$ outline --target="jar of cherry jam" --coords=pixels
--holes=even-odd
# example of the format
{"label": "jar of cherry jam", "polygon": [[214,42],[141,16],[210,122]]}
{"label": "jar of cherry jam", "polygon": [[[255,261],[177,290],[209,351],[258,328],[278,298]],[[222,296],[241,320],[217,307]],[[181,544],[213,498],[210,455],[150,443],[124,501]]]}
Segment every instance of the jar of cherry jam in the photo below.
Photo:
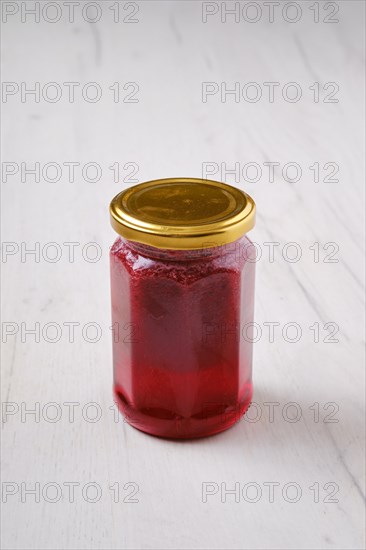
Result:
{"label": "jar of cherry jam", "polygon": [[183,439],[207,436],[227,429],[237,421],[250,405],[252,394],[252,340],[249,336],[253,325],[255,264],[254,248],[246,234],[255,224],[255,204],[251,197],[234,187],[220,182],[189,178],[175,178],[146,182],[124,190],[113,199],[110,206],[111,224],[119,235],[111,249],[111,281],[113,336],[114,392],[119,409],[131,425],[147,433],[166,438]]}

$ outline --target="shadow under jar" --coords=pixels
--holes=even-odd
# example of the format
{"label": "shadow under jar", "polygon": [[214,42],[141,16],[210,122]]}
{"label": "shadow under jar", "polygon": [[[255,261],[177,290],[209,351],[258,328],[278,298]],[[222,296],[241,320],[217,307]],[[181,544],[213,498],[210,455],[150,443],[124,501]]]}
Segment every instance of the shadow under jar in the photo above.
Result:
{"label": "shadow under jar", "polygon": [[213,181],[188,178],[176,178],[142,183],[122,192],[112,200],[110,208],[112,225],[119,235],[111,250],[111,279],[113,336],[114,392],[118,407],[132,426],[155,436],[184,439],[207,436],[224,430],[234,424],[248,408],[252,395],[252,337],[254,302],[255,251],[246,234],[255,224],[255,203],[248,195],[229,185]]}

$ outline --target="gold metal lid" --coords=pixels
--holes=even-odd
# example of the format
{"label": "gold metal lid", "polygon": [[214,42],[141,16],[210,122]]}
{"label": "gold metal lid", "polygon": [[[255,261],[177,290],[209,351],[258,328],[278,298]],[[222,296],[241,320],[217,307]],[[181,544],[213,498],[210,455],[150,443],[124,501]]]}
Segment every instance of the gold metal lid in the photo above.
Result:
{"label": "gold metal lid", "polygon": [[151,181],[139,184],[122,191],[111,202],[110,207],[111,223],[116,232],[127,239],[162,249],[198,249],[222,245],[236,240],[255,226],[255,203],[250,196],[236,188],[224,183],[208,180],[192,178],[171,178]]}

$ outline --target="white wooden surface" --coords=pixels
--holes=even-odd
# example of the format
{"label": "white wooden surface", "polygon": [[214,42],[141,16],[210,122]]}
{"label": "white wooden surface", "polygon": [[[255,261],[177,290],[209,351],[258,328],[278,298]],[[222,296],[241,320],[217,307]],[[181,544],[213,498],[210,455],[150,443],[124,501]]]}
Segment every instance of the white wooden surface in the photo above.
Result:
{"label": "white wooden surface", "polygon": [[[5,410],[2,427],[3,468],[2,543],[4,549],[104,549],[131,548],[192,549],[364,549],[364,494],[363,231],[364,223],[363,114],[363,2],[338,2],[340,23],[324,24],[325,4],[320,3],[320,22],[315,24],[309,2],[301,2],[303,17],[296,23],[287,23],[280,14],[272,24],[265,15],[258,23],[220,21],[220,13],[202,23],[200,2],[139,2],[138,23],[113,23],[112,2],[98,2],[104,16],[94,25],[83,20],[78,7],[73,24],[63,15],[58,23],[22,21],[18,12],[3,24],[3,81],[31,84],[53,82],[99,82],[104,94],[98,103],[87,103],[76,89],[74,104],[62,97],[58,103],[21,101],[19,92],[3,103],[3,162],[28,163],[98,162],[103,172],[99,182],[86,182],[77,166],[74,181],[70,183],[65,166],[60,180],[53,183],[27,175],[23,183],[19,172],[2,183],[2,238],[15,253],[3,256],[3,359],[2,394]],[[172,442],[149,437],[128,426],[113,412],[108,250],[114,238],[108,219],[108,200],[128,184],[129,162],[138,164],[137,180],[186,175],[201,176],[203,162],[232,165],[256,162],[264,168],[261,180],[255,183],[218,173],[214,175],[252,193],[259,207],[257,225],[251,236],[264,253],[257,266],[256,321],[263,331],[254,352],[254,401],[262,415],[257,422],[241,420],[234,428],[217,436],[193,442]],[[221,101],[218,93],[202,103],[201,82],[260,83],[279,82],[274,102]],[[138,83],[137,103],[114,102],[109,86],[118,81]],[[314,183],[314,162],[339,164],[338,182],[323,181],[328,170]],[[304,93],[296,104],[281,99],[282,85],[296,81]],[[280,170],[289,161],[302,166],[302,177],[296,184],[284,181]],[[81,249],[89,242],[98,243],[103,254],[95,264],[82,258]],[[284,260],[281,253],[290,241],[300,245],[303,257],[295,264]],[[297,343],[286,341],[281,332],[287,323],[298,323],[303,334]],[[101,327],[101,340],[91,343],[82,338],[82,327],[93,322]],[[337,103],[323,103],[325,83],[338,82]],[[327,322],[339,325],[338,343],[325,342]],[[22,247],[34,248],[37,241],[45,256],[20,256]],[[270,182],[263,162],[278,162],[274,182]],[[56,251],[43,246],[54,241],[63,254],[57,263],[48,261]],[[335,248],[323,249],[327,242],[340,246],[333,263],[323,261]],[[219,491],[203,501],[202,484],[207,482]],[[85,420],[97,411],[85,404],[96,402],[102,415],[96,423]],[[89,482],[102,491],[100,500],[92,504],[93,488],[85,495]],[[315,103],[309,85],[320,82],[321,100]],[[40,341],[23,331],[40,322]],[[273,343],[269,341],[267,322],[278,322]],[[297,411],[289,403],[294,401],[303,414],[297,423],[287,419]],[[77,242],[74,262],[69,261],[67,242]],[[118,162],[122,170],[117,184],[109,166]],[[221,482],[227,489],[240,488],[240,498],[221,492]],[[278,242],[272,263],[265,242]],[[67,323],[76,322],[74,342],[69,342]],[[39,418],[23,412],[38,403],[41,410]],[[74,503],[70,501],[66,483],[76,482]],[[55,334],[47,323],[58,323],[60,340],[50,343]],[[33,488],[39,482],[39,501],[23,490]],[[320,243],[320,262],[314,262],[314,243]],[[76,403],[74,421],[70,422],[68,402]],[[61,419],[49,422],[57,410],[46,404],[56,402]],[[118,499],[109,487],[118,482],[122,488]],[[279,483],[270,503],[268,484]],[[314,323],[320,323],[319,342],[314,339]],[[51,503],[57,487],[62,491],[60,501]],[[139,487],[133,504],[127,497],[135,488]],[[326,498],[338,486],[335,503]],[[276,403],[272,421],[267,403]],[[296,491],[301,491],[298,502],[290,502]],[[133,9],[122,5],[123,17]],[[258,502],[250,502],[259,486]]]}

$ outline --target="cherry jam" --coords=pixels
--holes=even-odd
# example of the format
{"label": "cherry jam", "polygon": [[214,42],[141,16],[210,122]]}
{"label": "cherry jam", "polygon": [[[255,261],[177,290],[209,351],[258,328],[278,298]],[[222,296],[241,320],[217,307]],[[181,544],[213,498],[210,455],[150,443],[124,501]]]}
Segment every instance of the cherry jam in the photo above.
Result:
{"label": "cherry jam", "polygon": [[113,335],[114,393],[119,409],[132,426],[155,436],[178,439],[203,437],[225,430],[239,420],[249,406],[252,395],[252,340],[251,335],[253,319],[255,262],[253,258],[253,245],[246,235],[236,241],[225,245],[191,250],[175,250],[161,249],[118,237],[110,251]]}

